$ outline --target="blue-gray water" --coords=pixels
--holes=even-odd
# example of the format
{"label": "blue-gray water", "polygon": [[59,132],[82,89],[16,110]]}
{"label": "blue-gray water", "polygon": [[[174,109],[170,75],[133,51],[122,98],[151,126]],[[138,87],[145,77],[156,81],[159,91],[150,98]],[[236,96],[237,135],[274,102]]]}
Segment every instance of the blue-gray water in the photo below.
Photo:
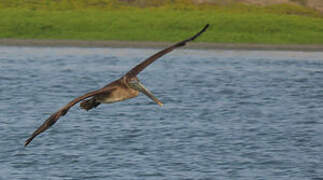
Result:
{"label": "blue-gray water", "polygon": [[0,47],[0,179],[47,179],[51,180],[110,179],[275,179],[323,179],[323,52],[234,51],[177,50],[155,62],[139,75],[142,82],[164,103],[164,107],[160,107],[143,95],[133,99],[118,103],[100,106],[96,109],[86,112],[75,106],[50,129],[36,138],[27,148],[23,148],[24,141],[48,116],[74,98],[88,91],[97,89],[118,78],[139,62],[157,50],[151,49],[72,48],[38,48]]}

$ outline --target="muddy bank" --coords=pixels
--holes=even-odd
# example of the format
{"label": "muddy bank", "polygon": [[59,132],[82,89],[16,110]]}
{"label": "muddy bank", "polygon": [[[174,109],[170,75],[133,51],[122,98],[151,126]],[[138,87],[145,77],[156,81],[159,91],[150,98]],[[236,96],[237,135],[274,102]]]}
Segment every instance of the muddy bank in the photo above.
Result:
{"label": "muddy bank", "polygon": [[[154,42],[132,41],[94,41],[72,40],[40,40],[30,39],[26,40],[10,39],[0,39],[0,46],[33,46],[56,47],[101,47],[124,48],[160,48],[167,47],[173,43],[167,42]],[[323,51],[323,45],[279,45],[257,44],[241,44],[219,43],[206,43],[194,42],[189,44],[184,48],[195,49],[212,49],[235,50],[275,50],[298,51]]]}

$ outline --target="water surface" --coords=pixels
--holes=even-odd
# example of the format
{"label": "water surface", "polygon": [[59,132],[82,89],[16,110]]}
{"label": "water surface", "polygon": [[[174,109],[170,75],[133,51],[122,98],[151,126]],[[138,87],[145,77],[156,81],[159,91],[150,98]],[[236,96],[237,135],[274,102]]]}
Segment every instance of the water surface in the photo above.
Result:
{"label": "water surface", "polygon": [[136,98],[115,104],[103,105],[87,113],[76,106],[50,129],[36,138],[27,148],[23,147],[24,140],[51,114],[74,98],[88,91],[97,89],[118,78],[139,62],[154,53],[155,49],[80,48],[0,47],[0,179],[64,179],[68,180],[91,179],[243,179],[319,179],[323,176],[323,52],[259,51],[177,50],[157,61],[139,75],[140,80],[165,104],[162,108],[143,95]]}

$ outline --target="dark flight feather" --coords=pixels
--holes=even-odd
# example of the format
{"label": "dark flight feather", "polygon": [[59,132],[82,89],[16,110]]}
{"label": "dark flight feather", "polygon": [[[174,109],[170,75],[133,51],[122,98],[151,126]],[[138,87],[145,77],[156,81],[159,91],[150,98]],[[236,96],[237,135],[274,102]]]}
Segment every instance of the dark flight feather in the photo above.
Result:
{"label": "dark flight feather", "polygon": [[136,66],[129,71],[125,76],[129,77],[133,77],[137,75],[148,66],[156,60],[166,54],[181,46],[185,46],[187,42],[192,41],[202,34],[209,26],[209,24],[207,24],[202,30],[190,38],[187,39],[177,43],[173,45],[158,52],[145,60],[141,63]]}
{"label": "dark flight feather", "polygon": [[65,115],[71,107],[75,105],[77,103],[87,98],[104,93],[108,91],[110,91],[114,88],[109,87],[105,87],[98,90],[87,93],[82,96],[78,97],[71,101],[66,105],[56,112],[51,115],[36,131],[34,131],[30,138],[28,138],[25,142],[24,146],[26,146],[38,135],[46,130],[54,124],[55,124],[60,117]]}

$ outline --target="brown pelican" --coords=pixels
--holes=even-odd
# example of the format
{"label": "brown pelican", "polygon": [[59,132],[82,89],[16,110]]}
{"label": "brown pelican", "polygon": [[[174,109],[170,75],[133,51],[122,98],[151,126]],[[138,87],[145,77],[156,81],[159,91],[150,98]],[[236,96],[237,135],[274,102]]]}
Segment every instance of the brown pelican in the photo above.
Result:
{"label": "brown pelican", "polygon": [[25,147],[38,135],[46,130],[54,124],[60,117],[65,115],[69,110],[74,105],[81,101],[80,106],[82,109],[89,110],[96,107],[102,103],[112,103],[125,100],[131,98],[137,97],[140,91],[147,96],[159,105],[162,106],[162,102],[155,97],[148,89],[146,89],[136,76],[149,65],[162,56],[181,46],[185,46],[187,42],[192,41],[203,33],[207,29],[209,25],[207,24],[202,30],[190,38],[179,42],[153,55],[136,66],[119,79],[107,85],[102,88],[85,94],[81,96],[76,98],[63,107],[53,114],[35,131],[33,133],[30,138],[25,141]]}

